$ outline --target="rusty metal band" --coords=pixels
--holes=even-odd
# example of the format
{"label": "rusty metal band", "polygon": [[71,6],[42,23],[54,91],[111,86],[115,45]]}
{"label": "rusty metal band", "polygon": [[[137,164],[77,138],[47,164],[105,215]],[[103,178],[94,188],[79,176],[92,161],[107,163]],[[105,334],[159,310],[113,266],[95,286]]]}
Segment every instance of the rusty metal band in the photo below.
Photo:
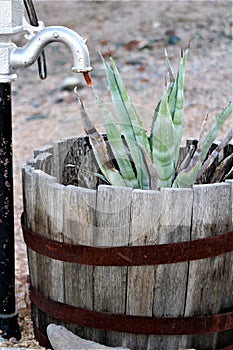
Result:
{"label": "rusty metal band", "polygon": [[[51,348],[51,345],[49,341],[47,336],[37,328],[35,324],[33,324],[33,326],[35,337],[41,346],[48,348]],[[225,347],[218,350],[233,350],[233,345],[232,345]]]}
{"label": "rusty metal band", "polygon": [[33,328],[35,337],[41,346],[43,346],[47,348],[52,348],[47,336],[36,327],[35,322],[33,322]]}
{"label": "rusty metal band", "polygon": [[181,335],[206,334],[225,331],[233,329],[233,311],[219,314],[203,316],[185,317],[155,317],[137,316],[121,314],[116,314],[105,312],[94,311],[73,306],[49,299],[32,286],[30,288],[32,303],[39,309],[45,313],[58,320],[65,322],[72,323],[92,328],[137,334],[152,335]]}
{"label": "rusty metal band", "polygon": [[208,258],[228,253],[233,251],[233,231],[224,234],[196,240],[169,244],[163,244],[143,246],[129,246],[107,247],[98,247],[65,243],[52,240],[37,234],[24,227],[22,215],[22,228],[26,245],[31,249],[36,252],[56,260],[73,263],[97,266],[139,266],[146,265],[169,264]]}

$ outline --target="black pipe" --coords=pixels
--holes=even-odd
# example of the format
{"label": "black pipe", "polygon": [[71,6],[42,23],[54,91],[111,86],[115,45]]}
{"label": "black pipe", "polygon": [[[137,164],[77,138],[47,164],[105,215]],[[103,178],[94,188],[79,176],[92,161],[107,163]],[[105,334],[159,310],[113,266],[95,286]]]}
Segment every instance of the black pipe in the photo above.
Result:
{"label": "black pipe", "polygon": [[[24,0],[24,3],[29,20],[31,25],[37,27],[39,24],[37,15],[33,4],[32,0]],[[45,54],[43,50],[37,60],[38,64],[39,75],[42,80],[46,79],[47,77],[47,67],[46,65]]]}
{"label": "black pipe", "polygon": [[11,94],[11,83],[0,83],[0,330],[2,331],[0,335],[4,338],[8,338],[15,337],[16,339],[20,339],[20,333],[17,318],[17,314],[15,306],[15,278],[14,233],[14,215],[13,192],[13,168],[12,139]]}

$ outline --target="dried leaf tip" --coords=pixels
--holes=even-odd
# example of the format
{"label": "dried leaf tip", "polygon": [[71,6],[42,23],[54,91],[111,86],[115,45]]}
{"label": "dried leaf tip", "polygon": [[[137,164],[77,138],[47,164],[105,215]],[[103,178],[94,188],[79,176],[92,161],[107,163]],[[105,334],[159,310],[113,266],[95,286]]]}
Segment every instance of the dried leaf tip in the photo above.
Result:
{"label": "dried leaf tip", "polygon": [[86,134],[92,137],[91,135],[97,133],[98,135],[98,133],[93,123],[92,122],[89,118],[84,106],[84,104],[79,94],[78,95],[78,90],[76,86],[74,89],[75,96],[76,95],[80,105],[80,114]]}

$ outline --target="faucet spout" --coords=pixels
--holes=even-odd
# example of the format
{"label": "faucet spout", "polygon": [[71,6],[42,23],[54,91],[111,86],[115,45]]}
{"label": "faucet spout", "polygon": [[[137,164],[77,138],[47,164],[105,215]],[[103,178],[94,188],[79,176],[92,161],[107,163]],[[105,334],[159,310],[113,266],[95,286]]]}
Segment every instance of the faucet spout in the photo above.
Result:
{"label": "faucet spout", "polygon": [[90,65],[90,61],[88,49],[85,42],[83,38],[74,31],[65,27],[59,26],[49,26],[51,27],[46,27],[37,33],[25,46],[21,48],[15,47],[11,50],[10,57],[10,66],[14,72],[17,68],[25,68],[33,64],[37,59],[44,48],[49,44],[53,42],[63,42],[70,50],[72,54],[73,58],[73,64],[72,71],[76,73],[86,73],[92,70],[92,68]]}

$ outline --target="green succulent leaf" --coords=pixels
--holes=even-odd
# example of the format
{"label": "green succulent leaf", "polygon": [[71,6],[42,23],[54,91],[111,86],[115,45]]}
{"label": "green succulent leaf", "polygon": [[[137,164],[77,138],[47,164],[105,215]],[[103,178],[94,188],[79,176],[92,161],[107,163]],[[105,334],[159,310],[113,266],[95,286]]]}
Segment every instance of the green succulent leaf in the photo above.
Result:
{"label": "green succulent leaf", "polygon": [[218,134],[224,123],[231,114],[233,111],[233,102],[230,102],[226,108],[225,108],[217,115],[215,120],[210,129],[203,142],[202,150],[201,155],[201,161],[203,162],[212,144],[215,140]]}
{"label": "green succulent leaf", "polygon": [[169,77],[170,87],[172,88],[173,85],[175,81],[175,77],[173,71],[168,55],[166,48],[165,49],[165,56],[167,68]]}
{"label": "green succulent leaf", "polygon": [[[127,153],[126,146],[123,141],[121,134],[111,113],[106,107],[103,103],[99,96],[95,92],[95,97],[99,108],[101,112],[108,141],[115,159],[118,165],[121,174],[127,184],[128,187],[138,188],[139,184],[133,169]],[[118,184],[113,184],[116,185]]]}
{"label": "green succulent leaf", "polygon": [[161,102],[158,108],[157,115],[152,132],[151,136],[152,156],[152,161],[158,172],[158,187],[171,187],[172,181],[174,177],[175,170],[174,163],[174,148],[176,137],[176,131],[173,124],[168,103],[168,96],[167,91],[165,91],[162,98]]}
{"label": "green succulent leaf", "polygon": [[[166,50],[165,51],[166,62],[169,76],[169,85],[167,93],[167,101],[169,108],[166,113],[170,115],[172,121],[176,132],[173,133],[174,151],[172,151],[174,168],[176,168],[178,160],[179,154],[179,149],[181,144],[183,129],[183,123],[184,101],[184,84],[185,68],[185,64],[187,60],[188,53],[188,49],[186,49],[180,60],[179,70],[175,78],[173,72]],[[155,109],[154,116],[152,121],[151,134],[150,138],[151,142],[151,146],[152,154],[154,147],[152,143],[154,133],[159,133],[160,132],[155,130],[161,101],[160,101]],[[166,144],[163,145],[166,147]]]}
{"label": "green succulent leaf", "polygon": [[[231,114],[233,110],[233,104],[231,101],[228,106],[221,111],[217,116],[209,131],[205,137],[203,130],[201,130],[200,136],[197,149],[194,154],[189,163],[187,167],[180,172],[175,179],[174,184],[173,182],[173,187],[191,187],[195,182],[197,178],[203,163],[207,155],[212,144],[215,140],[217,135],[223,124],[226,120]],[[231,133],[226,137],[230,139]],[[205,120],[204,123],[205,125]]]}
{"label": "green succulent leaf", "polygon": [[198,153],[194,153],[194,155],[190,162],[188,166],[178,174],[173,183],[172,187],[181,188],[188,188],[192,186],[195,183],[196,177],[201,165],[200,156],[200,154]]}
{"label": "green succulent leaf", "polygon": [[[163,187],[190,187],[199,179],[201,182],[201,177],[221,151],[232,137],[232,130],[217,149],[207,157],[210,148],[223,124],[233,111],[233,106],[232,102],[218,114],[208,133],[204,132],[207,119],[207,115],[203,122],[197,146],[193,145],[184,159],[177,167],[183,130],[184,94],[184,87],[185,67],[188,55],[188,47],[181,55],[179,69],[175,77],[166,50],[165,55],[169,79],[169,85],[155,109],[151,127],[149,141],[140,119],[127,93],[125,85],[112,57],[109,64],[103,59],[104,66],[116,115],[117,123],[111,113],[103,103],[99,96],[95,92],[95,97],[103,119],[108,141],[108,145],[88,117],[80,97],[81,115],[85,130],[90,139],[97,162],[102,173],[99,176],[111,185],[122,186],[129,186],[133,188],[148,189],[157,189]],[[216,177],[224,176],[224,170],[220,166]],[[232,160],[231,156],[228,161]]]}
{"label": "green succulent leaf", "polygon": [[141,145],[150,156],[150,147],[148,139],[146,132],[138,115],[127,94],[125,86],[123,81],[113,59],[110,58],[111,65],[104,61],[105,69],[108,81],[112,99],[116,113],[118,119],[120,124],[122,133],[129,148],[133,162],[134,162],[140,187],[144,189],[149,189],[149,177],[148,170],[145,163],[140,147]]}
{"label": "green succulent leaf", "polygon": [[[187,60],[188,54],[188,48],[187,48],[181,57],[178,71],[175,80],[172,81],[169,87],[168,92],[168,98],[171,116],[174,121],[176,109],[179,105],[179,110],[181,105],[183,106],[183,93],[184,85],[185,69],[185,65]],[[180,120],[180,117],[176,116],[176,119]],[[177,96],[178,92],[179,90],[179,96]]]}
{"label": "green succulent leaf", "polygon": [[81,100],[80,96],[76,93],[80,103],[80,113],[86,134],[89,136],[90,140],[96,160],[101,171],[104,177],[110,184],[115,184],[116,182],[119,186],[126,187],[127,184],[121,175],[118,170],[113,167],[109,158],[108,152],[107,148],[106,143],[102,135],[99,133],[90,119],[84,107],[83,101]]}
{"label": "green succulent leaf", "polygon": [[184,85],[185,69],[185,65],[187,60],[188,52],[187,48],[182,57],[181,57],[179,69],[175,80],[172,88],[169,94],[168,101],[171,115],[173,122],[177,135],[175,146],[174,161],[176,167],[178,160],[179,154],[179,150],[181,143],[183,131],[183,124],[184,102]]}

